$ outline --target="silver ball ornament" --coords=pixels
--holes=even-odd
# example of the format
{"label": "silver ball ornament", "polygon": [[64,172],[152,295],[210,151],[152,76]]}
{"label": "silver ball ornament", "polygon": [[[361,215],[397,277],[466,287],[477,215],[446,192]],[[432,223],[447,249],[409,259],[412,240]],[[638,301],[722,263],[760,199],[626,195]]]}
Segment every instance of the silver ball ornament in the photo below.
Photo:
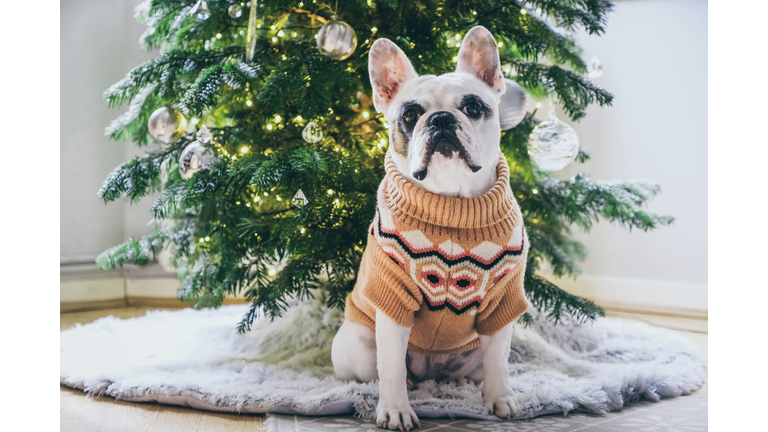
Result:
{"label": "silver ball ornament", "polygon": [[164,144],[169,144],[178,141],[185,133],[187,125],[187,121],[181,113],[171,108],[163,107],[154,111],[150,116],[148,123],[148,128],[152,137]]}
{"label": "silver ball ornament", "polygon": [[336,15],[333,15],[330,21],[319,30],[317,38],[317,47],[321,53],[334,60],[343,60],[349,57],[355,51],[357,43],[357,37],[354,30],[350,25],[343,21],[338,20]]}
{"label": "silver ball ornament", "polygon": [[179,168],[182,179],[188,179],[195,173],[205,168],[207,168],[214,159],[213,150],[202,145],[198,140],[189,144],[182,152],[179,161]]}
{"label": "silver ball ornament", "polygon": [[534,128],[529,138],[528,148],[529,154],[534,163],[539,166],[542,170],[549,171],[558,171],[564,168],[576,159],[579,151],[579,140],[574,128],[558,119],[552,110],[549,115],[549,119],[542,122]]}
{"label": "silver ball ornament", "polygon": [[231,18],[239,18],[242,14],[242,9],[239,5],[235,4],[228,7],[228,13]]}
{"label": "silver ball ornament", "polygon": [[302,132],[302,136],[305,141],[309,143],[316,143],[322,140],[323,136],[323,131],[314,121],[310,121],[305,127]]}
{"label": "silver ball ornament", "polygon": [[506,130],[513,128],[522,121],[526,113],[526,95],[521,86],[512,80],[508,79],[504,79],[506,89],[505,92],[501,97],[498,110],[501,129]]}

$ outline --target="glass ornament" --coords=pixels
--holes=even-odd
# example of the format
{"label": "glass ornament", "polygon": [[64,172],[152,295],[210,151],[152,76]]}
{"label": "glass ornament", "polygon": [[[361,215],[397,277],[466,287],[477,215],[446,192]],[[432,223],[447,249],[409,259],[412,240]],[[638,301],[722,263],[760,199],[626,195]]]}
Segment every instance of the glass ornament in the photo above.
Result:
{"label": "glass ornament", "polygon": [[558,119],[555,114],[554,109],[549,111],[549,119],[542,122],[534,128],[529,138],[528,149],[529,154],[534,163],[539,166],[542,170],[549,171],[558,171],[564,168],[576,159],[579,151],[579,140],[575,131],[572,127]]}
{"label": "glass ornament", "polygon": [[182,179],[188,179],[195,173],[205,168],[207,168],[214,159],[213,151],[210,149],[205,147],[198,141],[194,141],[187,146],[182,152],[179,161],[179,169]]}
{"label": "glass ornament", "polygon": [[206,144],[210,142],[212,138],[212,134],[209,130],[206,125],[202,125],[198,132],[197,131],[196,136],[197,140],[204,144]]}
{"label": "glass ornament", "polygon": [[603,73],[603,67],[602,63],[596,55],[593,55],[591,59],[587,63],[587,70],[589,78],[596,78],[600,77]]}
{"label": "glass ornament", "polygon": [[302,136],[305,141],[309,143],[316,143],[322,140],[323,136],[322,130],[314,121],[310,121],[305,127],[302,132]]}
{"label": "glass ornament", "polygon": [[333,15],[330,21],[319,30],[317,38],[317,47],[321,53],[334,60],[343,60],[349,57],[355,51],[357,44],[357,37],[353,28],[345,22],[338,20],[336,15]]}
{"label": "glass ornament", "polygon": [[249,21],[246,36],[246,60],[250,62],[253,58],[255,52],[257,37],[257,15],[258,1],[255,0],[251,3],[247,3],[250,7],[249,16]]}
{"label": "glass ornament", "polygon": [[299,189],[292,199],[291,201],[295,206],[300,208],[308,204],[308,200],[305,195],[301,189]]}
{"label": "glass ornament", "polygon": [[171,108],[163,107],[154,111],[150,116],[148,123],[148,128],[152,137],[164,144],[169,144],[178,141],[185,133],[187,125],[187,121],[182,113]]}
{"label": "glass ornament", "polygon": [[228,13],[231,18],[238,18],[243,15],[242,14],[242,9],[239,5],[235,4],[236,5],[231,5],[228,9]]}
{"label": "glass ornament", "polygon": [[207,20],[210,16],[210,10],[205,0],[199,0],[192,9],[190,13],[194,15],[198,21],[203,21]]}

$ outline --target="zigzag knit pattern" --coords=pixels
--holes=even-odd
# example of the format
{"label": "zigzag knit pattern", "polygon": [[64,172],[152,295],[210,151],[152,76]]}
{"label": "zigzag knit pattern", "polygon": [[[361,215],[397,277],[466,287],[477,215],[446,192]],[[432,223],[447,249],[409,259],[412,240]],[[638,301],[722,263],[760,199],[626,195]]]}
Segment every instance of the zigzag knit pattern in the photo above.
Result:
{"label": "zigzag knit pattern", "polygon": [[413,230],[402,232],[396,229],[389,211],[377,209],[377,214],[372,227],[372,233],[386,254],[401,268],[409,274],[419,288],[425,299],[430,310],[436,311],[446,307],[456,314],[460,314],[480,305],[485,293],[518,264],[522,256],[525,239],[523,225],[515,226],[506,244],[499,244],[489,241],[484,241],[470,250],[465,250],[461,245],[449,239],[439,244],[434,243],[421,230]]}
{"label": "zigzag knit pattern", "polygon": [[409,349],[426,354],[441,354],[465,351],[479,346],[479,334],[492,335],[526,311],[527,303],[523,290],[523,282],[528,245],[520,210],[509,186],[509,168],[501,154],[497,167],[497,180],[489,192],[474,198],[454,198],[435,195],[417,188],[399,174],[389,152],[385,164],[387,173],[379,188],[377,208],[354,290],[347,299],[345,318],[375,329],[376,311],[381,311],[399,325],[412,328],[409,341]]}

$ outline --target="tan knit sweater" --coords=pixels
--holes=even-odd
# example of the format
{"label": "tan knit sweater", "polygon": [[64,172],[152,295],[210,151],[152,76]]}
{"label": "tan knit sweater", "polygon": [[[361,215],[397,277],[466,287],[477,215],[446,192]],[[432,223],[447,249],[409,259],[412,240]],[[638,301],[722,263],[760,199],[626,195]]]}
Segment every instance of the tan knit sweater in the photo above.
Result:
{"label": "tan knit sweater", "polygon": [[386,153],[386,175],[379,188],[377,208],[354,290],[347,299],[345,318],[375,329],[376,308],[400,325],[412,328],[409,341],[409,349],[426,354],[438,354],[462,352],[479,346],[479,335],[493,335],[527,310],[523,284],[528,244],[519,207],[509,186],[509,170],[504,158],[500,157],[495,186],[486,194],[473,198],[449,198],[425,192],[412,185],[399,174],[391,155]]}

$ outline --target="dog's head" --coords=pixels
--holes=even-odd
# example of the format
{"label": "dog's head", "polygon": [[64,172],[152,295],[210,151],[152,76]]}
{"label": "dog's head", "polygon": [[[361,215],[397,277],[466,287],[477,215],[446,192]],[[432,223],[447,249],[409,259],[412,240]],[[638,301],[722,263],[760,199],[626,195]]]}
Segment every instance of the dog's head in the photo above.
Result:
{"label": "dog's head", "polygon": [[[525,110],[525,99],[521,89],[512,81],[503,79],[497,46],[491,33],[480,25],[469,30],[461,45],[456,71],[439,76],[430,75],[418,76],[404,53],[389,39],[378,39],[370,49],[369,68],[374,104],[378,112],[385,114],[389,125],[390,149],[400,174],[423,190],[442,195],[467,197],[477,195],[479,191],[488,189],[494,183],[499,154],[500,129],[513,127],[521,120]],[[513,88],[508,96],[502,96],[509,87]]]}

